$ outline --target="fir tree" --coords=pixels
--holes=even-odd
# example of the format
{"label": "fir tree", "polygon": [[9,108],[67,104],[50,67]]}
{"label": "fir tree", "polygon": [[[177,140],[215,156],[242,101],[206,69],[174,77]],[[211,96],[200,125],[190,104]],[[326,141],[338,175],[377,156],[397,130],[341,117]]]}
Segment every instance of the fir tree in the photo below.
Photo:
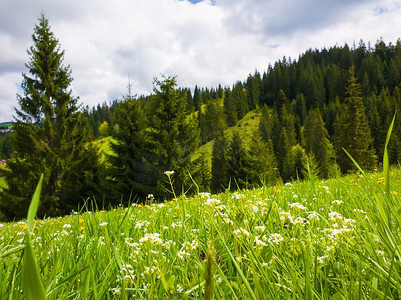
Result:
{"label": "fir tree", "polygon": [[162,195],[167,196],[166,192],[168,183],[164,175],[165,171],[170,170],[174,171],[176,190],[181,191],[183,186],[190,181],[187,171],[191,170],[191,159],[190,154],[199,146],[199,127],[196,117],[187,115],[186,106],[186,102],[187,96],[178,90],[175,77],[167,77],[162,80],[155,79],[154,85],[155,99],[157,104],[157,108],[153,113],[151,120],[150,136],[153,144],[155,157],[152,162],[158,170],[156,177],[158,184],[158,192]]}
{"label": "fir tree", "polygon": [[271,140],[265,143],[259,135],[258,135],[252,138],[252,140],[250,144],[250,148],[248,156],[247,168],[247,175],[248,183],[252,186],[259,186],[262,184],[266,185],[269,184],[273,184],[277,181],[279,172],[278,171],[277,161],[274,153]]}
{"label": "fir tree", "polygon": [[228,175],[230,178],[231,183],[231,187],[235,189],[240,188],[245,188],[247,181],[247,168],[248,170],[247,163],[248,162],[247,153],[243,141],[243,139],[238,132],[235,132],[232,137],[228,150],[227,154],[228,170]]}
{"label": "fir tree", "polygon": [[230,127],[235,126],[238,121],[237,107],[235,101],[233,97],[233,93],[227,88],[225,92],[224,103],[224,112],[226,119],[226,123],[228,127]]}
{"label": "fir tree", "polygon": [[343,150],[343,148],[350,153],[353,158],[359,163],[361,167],[368,170],[372,170],[376,164],[376,157],[373,145],[373,141],[365,112],[365,108],[361,96],[361,88],[355,77],[354,67],[349,68],[349,74],[348,85],[346,89],[346,96],[343,110],[339,119],[335,127],[335,146],[337,157],[337,161],[342,171],[345,172],[352,170],[356,168],[350,159]]}
{"label": "fir tree", "polygon": [[213,144],[212,155],[212,164],[211,173],[212,179],[211,184],[211,188],[213,192],[219,192],[226,188],[229,184],[228,171],[228,162],[227,153],[228,143],[225,136],[222,130],[219,135],[216,139]]}
{"label": "fir tree", "polygon": [[147,120],[141,108],[140,101],[129,96],[116,108],[116,120],[119,128],[113,134],[114,140],[110,140],[110,147],[113,153],[106,156],[109,167],[107,171],[109,186],[108,198],[113,202],[118,203],[121,199],[123,195],[126,202],[131,197],[138,197],[143,200],[147,194],[151,193],[156,184],[152,179],[153,175],[152,173],[153,169],[146,159],[147,151],[149,148],[149,138],[146,130],[147,126]]}
{"label": "fir tree", "polygon": [[305,121],[304,131],[305,141],[305,149],[308,153],[312,153],[318,165],[321,177],[328,178],[331,164],[334,162],[332,161],[333,155],[333,148],[329,140],[329,135],[324,123],[319,108],[310,110]]}
{"label": "fir tree", "polygon": [[23,80],[22,87],[24,94],[18,98],[20,108],[16,110],[15,123],[13,128],[15,132],[15,152],[12,159],[8,163],[8,170],[5,174],[6,181],[8,186],[1,200],[1,208],[6,215],[11,218],[17,218],[25,216],[32,195],[41,174],[44,173],[44,178],[39,215],[54,215],[64,213],[76,207],[83,198],[94,195],[96,191],[86,189],[83,185],[91,177],[96,176],[98,163],[95,149],[92,147],[86,148],[85,142],[86,129],[81,126],[81,117],[77,101],[69,87],[72,81],[70,66],[63,66],[64,51],[60,50],[59,42],[51,31],[48,20],[42,13],[32,35],[34,44],[28,51],[29,61],[26,65],[31,75],[23,74]]}

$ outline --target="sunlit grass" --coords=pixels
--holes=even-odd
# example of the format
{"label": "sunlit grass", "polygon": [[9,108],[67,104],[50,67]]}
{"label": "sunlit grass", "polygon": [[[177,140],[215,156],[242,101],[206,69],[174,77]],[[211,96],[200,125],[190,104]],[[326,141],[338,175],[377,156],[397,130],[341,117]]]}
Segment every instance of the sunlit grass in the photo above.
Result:
{"label": "sunlit grass", "polygon": [[[202,298],[206,287],[212,287],[214,299],[298,299],[302,298],[315,299],[369,299],[373,297],[398,299],[401,281],[399,253],[394,250],[400,245],[397,219],[392,219],[392,234],[389,240],[387,229],[378,226],[379,218],[374,199],[385,196],[385,179],[383,174],[367,174],[365,178],[357,174],[338,179],[314,182],[310,181],[216,195],[202,194],[187,199],[183,197],[162,204],[136,205],[92,213],[86,210],[61,218],[36,220],[31,233],[31,241],[44,287],[49,299],[167,298]],[[0,224],[0,282],[0,298],[22,298],[22,254],[27,222]],[[392,181],[390,195],[395,204],[400,202],[401,172],[394,170],[389,173]],[[213,263],[213,276],[205,277],[208,260]],[[208,278],[214,282],[206,284]]]}

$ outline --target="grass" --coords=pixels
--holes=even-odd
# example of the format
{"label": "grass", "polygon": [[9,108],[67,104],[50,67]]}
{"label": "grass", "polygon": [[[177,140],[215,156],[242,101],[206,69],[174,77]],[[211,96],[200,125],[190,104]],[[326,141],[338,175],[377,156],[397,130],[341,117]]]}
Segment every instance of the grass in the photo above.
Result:
{"label": "grass", "polygon": [[[400,204],[401,170],[391,170],[392,186],[389,196],[385,192],[385,177],[381,174],[359,174],[326,181],[307,181],[279,186],[212,195],[203,193],[191,198],[181,197],[162,204],[133,205],[108,211],[91,212],[86,210],[62,218],[36,220],[30,234],[31,241],[46,294],[49,299],[172,298],[179,299],[203,298],[203,289],[211,290],[215,299],[301,299],[398,299],[401,288],[400,263],[398,249],[400,244],[398,216],[390,216],[391,229],[380,222],[381,217],[375,203],[376,199],[389,199],[398,209]],[[0,282],[0,298],[21,298],[23,271],[22,255],[28,222],[0,224]]]}
{"label": "grass", "polygon": [[0,122],[0,127],[4,127],[11,128],[12,126],[12,122],[2,122],[1,124]]}
{"label": "grass", "polygon": [[93,142],[95,146],[99,147],[99,151],[98,149],[101,159],[101,161],[104,161],[106,153],[107,154],[111,154],[113,153],[110,147],[110,143],[111,141],[115,141],[110,135],[109,137],[105,137],[100,139]]}
{"label": "grass", "polygon": [[4,177],[0,177],[0,190],[5,187],[6,187],[5,177],[4,179]]}

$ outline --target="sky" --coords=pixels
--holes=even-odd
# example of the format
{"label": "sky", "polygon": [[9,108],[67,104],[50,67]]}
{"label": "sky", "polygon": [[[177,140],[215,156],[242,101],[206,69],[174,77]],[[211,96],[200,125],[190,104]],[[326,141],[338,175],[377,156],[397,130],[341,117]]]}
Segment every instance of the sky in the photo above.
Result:
{"label": "sky", "polygon": [[16,95],[24,93],[21,89],[22,73],[29,72],[25,65],[29,60],[27,49],[33,44],[32,35],[40,13],[44,12],[61,47],[65,51],[64,64],[71,66],[73,81],[71,86],[74,95],[79,97],[82,104],[92,107],[100,103],[121,99],[127,92],[128,81],[132,84],[132,93],[139,95],[146,95],[152,92],[154,78],[159,78],[163,75],[176,76],[179,86],[193,89],[195,85],[202,87],[230,86],[239,80],[243,81],[256,70],[262,73],[272,64],[284,56],[296,59],[309,48],[318,49],[357,44],[362,40],[373,45],[382,38],[384,42],[394,44],[401,36],[401,0],[387,0],[189,0],[28,0],[0,0],[0,122],[13,120],[14,108],[19,108]]}

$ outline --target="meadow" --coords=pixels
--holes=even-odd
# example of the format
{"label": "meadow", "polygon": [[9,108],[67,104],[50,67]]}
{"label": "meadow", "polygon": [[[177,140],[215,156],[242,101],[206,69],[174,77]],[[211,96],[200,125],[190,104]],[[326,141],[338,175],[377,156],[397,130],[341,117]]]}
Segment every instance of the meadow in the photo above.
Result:
{"label": "meadow", "polygon": [[321,181],[310,176],[309,180],[270,187],[211,195],[201,192],[190,198],[182,196],[163,203],[153,203],[151,194],[147,205],[133,204],[108,211],[98,210],[90,205],[65,217],[35,220],[30,231],[27,221],[0,224],[0,299],[23,299],[23,253],[26,234],[30,232],[30,238],[36,258],[41,281],[48,299],[118,299],[122,298],[153,299],[179,299],[210,298],[211,294],[218,299],[399,299],[401,291],[399,217],[401,185],[401,170],[393,169],[388,176],[381,174],[355,174],[336,179]]}

